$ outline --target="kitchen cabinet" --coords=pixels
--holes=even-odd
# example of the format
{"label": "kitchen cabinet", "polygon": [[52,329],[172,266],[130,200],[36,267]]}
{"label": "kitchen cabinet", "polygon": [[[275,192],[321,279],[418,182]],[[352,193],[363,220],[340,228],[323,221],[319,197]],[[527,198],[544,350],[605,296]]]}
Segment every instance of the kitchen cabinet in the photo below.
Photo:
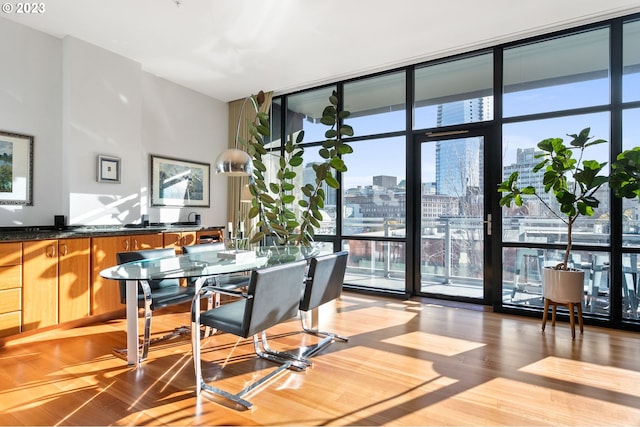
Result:
{"label": "kitchen cabinet", "polygon": [[90,313],[90,238],[73,238],[71,239],[60,239],[58,242],[58,284],[59,306],[59,323],[86,318]]}
{"label": "kitchen cabinet", "polygon": [[224,242],[222,229],[213,229],[215,230],[198,231],[196,234],[196,244],[202,243],[202,240],[206,240],[208,243],[215,242]]}
{"label": "kitchen cabinet", "polygon": [[22,281],[23,285],[22,300],[22,332],[58,324],[58,240],[23,241],[23,267]]}
{"label": "kitchen cabinet", "polygon": [[21,332],[22,314],[22,242],[12,242],[10,243],[0,243],[0,337],[13,335]]}
{"label": "kitchen cabinet", "polygon": [[149,234],[101,237],[95,237],[91,238],[91,315],[95,315],[104,314],[125,308],[120,302],[119,287],[116,281],[104,279],[100,275],[100,271],[113,266],[117,264],[116,255],[119,252],[159,248],[163,248],[163,237],[162,233],[153,233]]}
{"label": "kitchen cabinet", "polygon": [[178,231],[174,232],[163,232],[163,246],[166,248],[174,248],[177,254],[182,254],[182,246],[192,245],[198,242],[196,238],[197,234],[197,231]]}

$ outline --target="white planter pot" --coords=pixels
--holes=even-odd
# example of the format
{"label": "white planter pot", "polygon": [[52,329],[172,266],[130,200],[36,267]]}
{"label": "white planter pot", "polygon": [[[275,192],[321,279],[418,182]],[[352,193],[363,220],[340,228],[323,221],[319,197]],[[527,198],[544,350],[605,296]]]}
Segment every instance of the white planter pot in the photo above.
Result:
{"label": "white planter pot", "polygon": [[543,267],[543,297],[555,302],[564,304],[571,303],[581,303],[584,292],[584,271],[575,269],[565,270],[556,270],[551,267]]}

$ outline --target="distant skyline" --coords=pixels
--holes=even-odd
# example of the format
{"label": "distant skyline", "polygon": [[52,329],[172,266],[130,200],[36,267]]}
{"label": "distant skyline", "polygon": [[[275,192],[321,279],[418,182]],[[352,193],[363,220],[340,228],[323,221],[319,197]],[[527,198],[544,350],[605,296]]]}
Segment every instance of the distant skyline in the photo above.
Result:
{"label": "distant skyline", "polygon": [[[517,150],[534,147],[543,139],[553,137],[568,138],[565,134],[578,132],[586,127],[590,127],[592,136],[610,141],[610,120],[608,112],[503,124],[502,151],[503,165],[515,164]],[[568,109],[607,103],[609,79],[605,78],[505,94],[505,111],[510,116]],[[393,137],[351,142],[355,152],[344,157],[349,171],[343,175],[343,189],[372,185],[372,175],[396,176],[399,182],[406,179],[406,142],[404,136]],[[350,118],[348,123],[354,128],[355,136],[360,136],[402,130],[405,120],[405,109],[373,115]],[[624,111],[623,148],[640,145],[640,109]],[[625,101],[640,100],[640,73],[624,75],[625,97]],[[305,124],[305,143],[323,139],[326,126],[319,124]],[[587,150],[587,158],[609,162],[609,144],[603,144]],[[435,161],[428,163],[422,162],[421,181],[426,182],[435,182]],[[423,158],[435,158],[435,144],[422,143]],[[322,161],[309,147],[305,156],[306,161]],[[491,141],[485,141],[485,147],[492,147]],[[436,109],[432,109],[428,114],[435,114]],[[596,92],[595,98],[590,97]]]}

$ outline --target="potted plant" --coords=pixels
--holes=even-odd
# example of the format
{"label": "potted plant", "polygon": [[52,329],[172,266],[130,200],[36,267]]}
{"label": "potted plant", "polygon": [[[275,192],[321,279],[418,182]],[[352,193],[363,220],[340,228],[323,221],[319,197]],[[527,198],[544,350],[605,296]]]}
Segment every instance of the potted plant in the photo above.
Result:
{"label": "potted plant", "polygon": [[[601,173],[607,162],[601,163],[595,160],[583,160],[585,148],[606,142],[602,139],[591,140],[594,137],[589,136],[590,128],[585,128],[577,134],[566,135],[572,138],[567,147],[562,138],[549,138],[543,140],[536,145],[542,152],[535,157],[542,160],[532,168],[534,173],[543,173],[544,192],[553,195],[557,204],[557,208],[548,203],[540,195],[535,187],[531,186],[520,188],[518,184],[518,172],[513,172],[510,177],[500,184],[498,190],[502,195],[498,205],[510,207],[514,202],[516,206],[522,206],[524,202],[523,196],[535,196],[551,214],[559,219],[566,225],[567,241],[563,261],[555,266],[543,269],[543,296],[554,301],[562,303],[566,296],[561,292],[578,293],[582,297],[584,271],[568,267],[573,242],[572,235],[574,223],[581,216],[593,216],[594,210],[600,203],[595,194],[600,187],[608,182],[609,178]],[[560,280],[561,287],[551,283],[554,280]],[[548,293],[554,293],[552,298]],[[555,294],[557,288],[560,293]],[[566,278],[571,275],[573,279]]]}
{"label": "potted plant", "polygon": [[609,184],[616,196],[622,198],[640,198],[640,147],[635,147],[629,150],[626,150],[619,154],[616,159],[611,165],[611,171]]}
{"label": "potted plant", "polygon": [[296,136],[290,134],[284,146],[284,154],[278,160],[278,168],[274,177],[267,177],[267,167],[263,156],[269,154],[264,147],[264,138],[270,135],[270,128],[267,113],[258,113],[258,122],[250,124],[251,139],[246,142],[247,151],[252,158],[254,166],[254,174],[251,179],[250,190],[253,197],[249,218],[258,217],[256,231],[250,240],[251,244],[259,242],[268,236],[274,239],[274,243],[280,245],[311,246],[315,233],[315,229],[319,228],[326,196],[323,184],[334,189],[340,188],[335,172],[345,173],[348,169],[341,157],[353,152],[352,148],[341,139],[345,136],[353,136],[353,128],[341,122],[351,114],[339,108],[339,100],[334,90],[320,120],[329,127],[325,134],[326,139],[319,153],[324,160],[313,165],[315,176],[314,181],[300,186],[298,176],[299,168],[304,162],[304,150],[301,145],[304,137],[304,131],[300,131]]}

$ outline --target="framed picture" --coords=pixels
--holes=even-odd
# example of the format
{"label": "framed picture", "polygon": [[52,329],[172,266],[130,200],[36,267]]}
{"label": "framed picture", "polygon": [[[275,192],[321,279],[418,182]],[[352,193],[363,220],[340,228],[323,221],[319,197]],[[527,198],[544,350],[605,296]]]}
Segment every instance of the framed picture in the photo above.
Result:
{"label": "framed picture", "polygon": [[23,135],[0,131],[0,204],[11,205],[33,205],[32,197],[33,193],[33,136]]}
{"label": "framed picture", "polygon": [[105,183],[121,183],[121,160],[120,158],[102,155],[98,155],[97,160],[97,181]]}
{"label": "framed picture", "polygon": [[151,206],[177,206],[210,207],[210,164],[151,155]]}

